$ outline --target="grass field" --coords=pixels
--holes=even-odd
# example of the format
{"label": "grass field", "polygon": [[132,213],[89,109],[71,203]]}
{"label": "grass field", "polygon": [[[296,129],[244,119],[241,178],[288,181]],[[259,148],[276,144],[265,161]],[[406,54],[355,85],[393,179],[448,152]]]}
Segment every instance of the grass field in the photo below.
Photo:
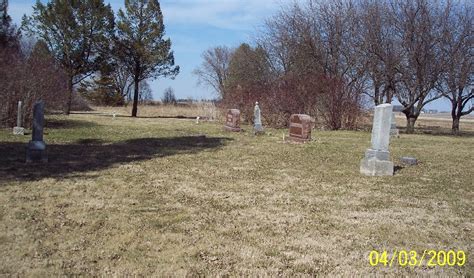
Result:
{"label": "grass field", "polygon": [[[473,234],[474,122],[463,123],[464,135],[456,137],[445,135],[445,124],[434,120],[420,121],[420,134],[402,135],[391,142],[391,154],[397,168],[394,177],[366,177],[359,174],[359,163],[370,144],[370,133],[360,131],[313,131],[314,141],[301,145],[284,143],[282,139],[287,130],[268,129],[266,135],[254,137],[247,125],[242,133],[223,132],[221,123],[176,119],[113,117],[96,114],[76,114],[68,116],[48,116],[45,135],[50,161],[46,164],[24,164],[25,146],[30,136],[16,137],[4,128],[0,134],[0,275],[41,276],[72,275],[174,275],[280,275],[287,276],[311,274],[334,275],[473,275]],[[425,262],[421,267],[382,266],[372,267],[367,260],[370,250],[403,250],[463,250],[469,255],[464,267],[427,267]],[[400,165],[400,156],[416,156],[421,164],[410,167]]]}

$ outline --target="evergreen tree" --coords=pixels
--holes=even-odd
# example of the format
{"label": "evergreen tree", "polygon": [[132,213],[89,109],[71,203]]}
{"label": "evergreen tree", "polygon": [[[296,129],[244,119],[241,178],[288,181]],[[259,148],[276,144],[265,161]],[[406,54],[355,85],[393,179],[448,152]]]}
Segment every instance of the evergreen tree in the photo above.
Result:
{"label": "evergreen tree", "polygon": [[165,29],[163,17],[158,0],[125,0],[125,12],[121,8],[118,13],[117,32],[117,50],[115,52],[121,62],[128,70],[133,77],[134,87],[134,91],[132,117],[137,117],[137,106],[139,98],[139,86],[140,82],[146,79],[154,79],[161,76],[174,78],[179,72],[179,66],[174,66],[174,56],[171,50],[171,43],[170,39],[164,39]]}
{"label": "evergreen tree", "polygon": [[46,43],[51,53],[64,69],[68,77],[68,96],[65,107],[64,112],[69,115],[72,98],[73,86],[99,69],[105,58],[105,56],[109,49],[109,44],[113,36],[114,26],[114,16],[110,5],[105,5],[102,0],[53,0],[44,5],[38,0],[33,8],[33,13],[31,17],[23,16],[23,28],[32,35],[38,37]]}
{"label": "evergreen tree", "polygon": [[0,0],[0,48],[5,49],[15,50],[19,52],[20,48],[19,46],[20,36],[20,32],[16,29],[14,25],[11,24],[11,18],[8,14],[8,0]]}
{"label": "evergreen tree", "polygon": [[229,63],[227,80],[225,85],[231,90],[235,90],[239,85],[245,89],[265,84],[270,77],[270,66],[266,58],[266,54],[264,49],[260,47],[253,48],[246,43],[242,43],[235,51],[232,55]]}

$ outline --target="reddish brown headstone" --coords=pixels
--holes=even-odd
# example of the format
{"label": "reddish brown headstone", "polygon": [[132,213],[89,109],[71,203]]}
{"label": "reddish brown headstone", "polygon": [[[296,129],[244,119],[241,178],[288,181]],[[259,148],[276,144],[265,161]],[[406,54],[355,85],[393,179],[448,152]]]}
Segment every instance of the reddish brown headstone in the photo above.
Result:
{"label": "reddish brown headstone", "polygon": [[224,129],[228,131],[239,132],[241,131],[240,124],[240,111],[237,109],[229,109],[227,113],[225,127],[224,125]]}
{"label": "reddish brown headstone", "polygon": [[306,142],[310,140],[311,140],[311,128],[312,124],[310,115],[300,114],[293,114],[290,118],[289,137],[286,139],[291,140],[297,142]]}

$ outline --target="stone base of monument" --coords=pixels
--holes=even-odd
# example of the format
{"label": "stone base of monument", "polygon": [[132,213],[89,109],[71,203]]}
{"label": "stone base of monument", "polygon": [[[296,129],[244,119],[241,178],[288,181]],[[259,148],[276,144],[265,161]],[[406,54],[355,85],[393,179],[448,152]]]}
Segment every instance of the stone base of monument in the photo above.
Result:
{"label": "stone base of monument", "polygon": [[24,135],[25,131],[26,130],[22,127],[13,127],[13,134],[16,135]]}
{"label": "stone base of monument", "polygon": [[241,130],[241,128],[236,127],[224,126],[224,130],[227,131],[236,132],[240,132]]}
{"label": "stone base of monument", "polygon": [[360,167],[360,172],[365,175],[370,176],[393,176],[394,172],[394,165],[392,161],[390,161],[390,156],[389,152],[370,149],[367,149],[364,157],[361,162]]}
{"label": "stone base of monument", "polygon": [[265,134],[265,132],[262,126],[254,126],[254,135],[261,135]]}
{"label": "stone base of monument", "polygon": [[418,160],[416,158],[412,157],[401,157],[400,160],[403,164],[409,165],[411,166],[416,165],[418,164]]}
{"label": "stone base of monument", "polygon": [[30,141],[28,144],[26,152],[26,162],[28,163],[36,161],[44,162],[48,162],[46,147],[46,144],[42,141]]}

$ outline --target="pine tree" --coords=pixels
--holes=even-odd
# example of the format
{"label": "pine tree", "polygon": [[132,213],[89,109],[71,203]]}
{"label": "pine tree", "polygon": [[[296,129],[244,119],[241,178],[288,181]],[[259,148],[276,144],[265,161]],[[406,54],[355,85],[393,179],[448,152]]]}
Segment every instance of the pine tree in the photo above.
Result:
{"label": "pine tree", "polygon": [[18,52],[20,49],[20,43],[19,45],[20,38],[20,34],[19,30],[17,30],[15,26],[11,24],[11,18],[8,14],[8,0],[0,0],[0,48],[5,49],[17,50]]}
{"label": "pine tree", "polygon": [[72,100],[73,86],[94,72],[98,70],[103,62],[108,51],[110,42],[113,36],[114,28],[114,16],[110,5],[105,5],[103,0],[53,0],[44,5],[38,0],[33,8],[33,13],[31,17],[23,16],[23,27],[31,36],[36,36],[46,42],[51,53],[61,65],[68,75],[68,97],[64,112],[69,115]]}
{"label": "pine tree", "polygon": [[121,8],[118,13],[117,32],[117,38],[116,45],[118,49],[113,52],[118,53],[118,58],[125,66],[133,77],[134,87],[134,95],[133,102],[132,117],[137,117],[137,106],[139,98],[139,86],[140,82],[146,79],[154,79],[161,76],[174,78],[179,72],[179,66],[174,66],[174,56],[171,50],[171,43],[170,38],[164,40],[165,28],[159,2],[156,0],[125,0],[125,12]]}

